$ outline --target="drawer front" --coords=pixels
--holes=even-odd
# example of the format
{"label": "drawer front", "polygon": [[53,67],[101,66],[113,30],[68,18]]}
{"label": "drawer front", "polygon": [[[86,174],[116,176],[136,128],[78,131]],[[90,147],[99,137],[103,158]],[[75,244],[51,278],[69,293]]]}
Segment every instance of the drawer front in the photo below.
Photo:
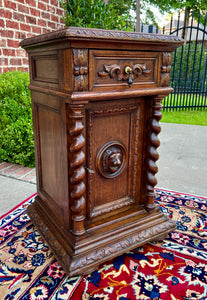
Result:
{"label": "drawer front", "polygon": [[[139,88],[152,87],[159,86],[159,77],[160,53],[156,52],[139,52],[123,51],[89,50],[89,90],[109,90],[111,89],[116,90],[120,90],[128,88]],[[130,80],[132,82],[130,85]]]}

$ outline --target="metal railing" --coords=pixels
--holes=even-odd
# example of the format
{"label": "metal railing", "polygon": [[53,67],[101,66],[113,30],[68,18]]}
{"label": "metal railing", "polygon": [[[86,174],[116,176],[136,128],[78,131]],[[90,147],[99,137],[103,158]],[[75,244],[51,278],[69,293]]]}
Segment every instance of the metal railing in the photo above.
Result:
{"label": "metal railing", "polygon": [[189,18],[189,12],[186,10],[184,14],[173,15],[168,25],[159,30],[158,27],[151,25],[145,25],[141,24],[141,32],[175,35],[184,38],[185,42],[184,46],[180,47],[174,52],[172,60],[171,77],[171,85],[175,91],[163,100],[163,110],[184,110],[207,109],[207,23],[207,14],[204,19],[200,14],[195,20],[193,11]]}
{"label": "metal railing", "polygon": [[183,20],[182,21],[179,13],[177,19],[172,19],[175,17],[172,17],[168,27],[163,28],[163,34],[169,34],[183,37],[185,40],[184,46],[180,47],[174,52],[172,60],[171,79],[171,85],[175,91],[163,100],[163,110],[184,110],[207,109],[207,32],[206,28],[207,14],[202,23],[200,23],[200,14],[196,21],[193,12],[189,20],[186,12]]}

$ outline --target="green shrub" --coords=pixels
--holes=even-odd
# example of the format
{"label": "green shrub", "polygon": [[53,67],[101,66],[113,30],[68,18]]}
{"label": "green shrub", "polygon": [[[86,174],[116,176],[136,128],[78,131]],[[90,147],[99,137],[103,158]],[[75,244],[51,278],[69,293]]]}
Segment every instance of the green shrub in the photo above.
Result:
{"label": "green shrub", "polygon": [[113,30],[116,29],[121,30],[125,30],[128,25],[128,30],[132,29],[131,17],[129,13],[129,7],[124,7],[124,1],[122,4],[122,9],[125,13],[120,12],[119,7],[117,7],[116,1],[109,2],[109,4],[107,4],[101,0],[59,0],[60,4],[64,8],[65,12],[65,17],[63,17],[66,26],[72,26],[94,28],[109,29]]}
{"label": "green shrub", "polygon": [[0,161],[6,161],[16,163],[33,168],[35,164],[34,153],[33,129],[32,126],[32,118],[31,101],[30,92],[28,88],[29,80],[29,74],[16,71],[0,74]]}

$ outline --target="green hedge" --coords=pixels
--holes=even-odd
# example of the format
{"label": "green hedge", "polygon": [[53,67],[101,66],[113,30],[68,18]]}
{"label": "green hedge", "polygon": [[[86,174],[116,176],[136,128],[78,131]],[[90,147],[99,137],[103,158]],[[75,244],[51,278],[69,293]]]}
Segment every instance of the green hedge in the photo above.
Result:
{"label": "green hedge", "polygon": [[30,167],[34,167],[35,163],[34,154],[34,144],[33,137],[32,118],[31,101],[30,92],[28,88],[29,80],[29,74],[16,71],[0,74],[0,161],[6,161],[19,164]]}

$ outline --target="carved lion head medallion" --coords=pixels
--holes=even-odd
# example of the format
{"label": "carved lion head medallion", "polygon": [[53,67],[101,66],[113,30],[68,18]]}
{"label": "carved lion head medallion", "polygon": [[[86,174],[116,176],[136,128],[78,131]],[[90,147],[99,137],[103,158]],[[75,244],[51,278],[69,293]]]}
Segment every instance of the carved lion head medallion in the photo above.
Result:
{"label": "carved lion head medallion", "polygon": [[111,141],[113,142],[106,143],[99,151],[97,155],[96,162],[97,167],[101,175],[107,178],[112,178],[118,176],[123,170],[125,165],[126,157],[126,149],[124,145],[121,142],[117,141]]}

